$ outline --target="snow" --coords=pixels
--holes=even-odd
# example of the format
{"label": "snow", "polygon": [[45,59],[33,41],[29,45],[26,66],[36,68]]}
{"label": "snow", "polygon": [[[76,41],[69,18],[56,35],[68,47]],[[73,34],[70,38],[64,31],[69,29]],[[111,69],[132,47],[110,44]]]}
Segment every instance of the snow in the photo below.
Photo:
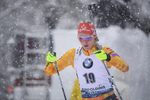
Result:
{"label": "snow", "polygon": [[[41,86],[39,87],[28,87],[27,90],[28,91],[27,94],[28,95],[27,100],[43,100],[43,98],[46,98],[45,88],[47,88],[45,86]],[[22,97],[22,90],[24,90],[20,87],[16,87],[14,90],[14,100],[23,100]]]}
{"label": "snow", "polygon": [[[130,67],[129,72],[124,73],[120,71],[119,71],[115,68],[113,68],[113,73],[112,73],[115,78],[115,81],[118,87],[120,92],[125,100],[144,100],[149,97],[149,88],[150,90],[148,83],[150,79],[146,77],[149,75],[149,70],[148,65],[150,64],[148,60],[148,57],[150,57],[149,53],[148,53],[150,48],[148,45],[150,42],[149,38],[147,38],[144,34],[143,36],[143,32],[137,29],[127,29],[123,30],[119,27],[115,26],[110,26],[109,28],[103,29],[97,29],[98,36],[100,41],[99,43],[105,46],[111,47],[114,51],[115,51],[128,63]],[[73,48],[81,46],[77,38],[77,30],[57,30],[59,29],[52,31],[54,38],[54,51],[56,51],[58,56],[58,59],[66,52],[70,49]],[[70,66],[64,70],[60,72],[61,78],[63,83],[67,98],[69,99],[71,94],[72,87],[76,76],[74,69]],[[52,76],[52,85],[50,89],[51,90],[50,95],[51,100],[63,100],[64,98],[61,89],[57,74],[56,74]]]}
{"label": "snow", "polygon": [[[80,46],[77,37],[77,28],[80,21],[84,20],[88,20],[89,17],[86,5],[95,3],[99,0],[95,0],[89,1],[91,0],[73,1],[76,3],[67,2],[63,2],[63,0],[48,0],[44,1],[36,0],[38,1],[26,0],[12,0],[14,1],[6,0],[2,0],[0,6],[0,22],[1,20],[0,29],[0,41],[1,49],[0,53],[2,57],[0,61],[1,69],[1,83],[0,100],[6,98],[7,84],[10,80],[6,77],[9,75],[7,71],[15,69],[11,69],[6,71],[8,65],[10,64],[8,59],[11,55],[9,46],[14,44],[15,40],[13,40],[15,34],[23,34],[34,33],[38,37],[46,33],[49,33],[49,30],[45,23],[45,17],[51,17],[57,25],[56,24],[56,29],[52,31],[53,36],[54,40],[54,51],[56,51],[58,55],[58,59],[66,52],[70,49],[76,47]],[[150,72],[149,74],[150,69],[149,67],[150,63],[149,59],[150,55],[149,50],[150,52],[150,38],[145,36],[143,32],[138,29],[124,29],[124,30],[117,26],[111,26],[104,29],[97,29],[98,36],[100,40],[99,43],[105,46],[109,46],[115,51],[128,63],[130,67],[129,72],[125,73],[121,72],[114,68],[112,69],[115,81],[124,99],[125,100],[150,100],[150,91],[149,93],[150,88],[149,84],[150,80]],[[131,5],[129,3],[129,8],[131,6],[134,8],[133,13],[138,16],[142,20],[146,20],[143,23],[149,24],[145,18],[149,19],[150,11],[149,0],[131,0]],[[67,98],[69,99],[71,94],[72,87],[76,78],[75,70],[69,65],[66,69],[60,72],[61,77],[64,87]],[[52,76],[52,84],[49,89],[50,93],[50,100],[64,100],[63,94],[61,88],[60,82],[57,74]],[[46,87],[27,87],[29,99],[28,100],[32,99],[33,100],[42,100],[46,98]],[[22,88],[17,87],[14,88],[15,100],[22,100]],[[16,70],[18,74],[21,70],[19,68],[14,70]],[[17,76],[12,78],[20,77],[17,73]],[[67,9],[58,9],[65,7]],[[8,8],[4,7],[8,5]],[[47,12],[44,10],[48,10]],[[68,29],[73,28],[75,29]]]}
{"label": "snow", "polygon": [[[150,48],[149,43],[150,45],[150,39],[144,35],[143,36],[144,33],[138,29],[124,29],[124,30],[117,26],[110,26],[110,27],[103,29],[97,29],[97,33],[100,41],[98,42],[104,46],[107,46],[111,48],[115,51],[128,63],[130,68],[128,72],[124,73],[120,71],[115,68],[112,68],[112,73],[114,77],[114,79],[121,94],[124,99],[125,100],[148,100],[150,99],[149,94],[150,87],[149,86],[150,79],[148,76],[150,75],[149,70],[150,72],[149,66],[150,64],[149,59],[150,55],[149,52]],[[70,49],[73,48],[81,46],[77,38],[77,29],[67,29],[69,30],[61,29],[57,29],[52,31],[54,43],[54,50],[55,52],[56,50],[58,59],[66,52]],[[74,81],[76,78],[75,70],[71,67],[73,66],[68,66],[67,68],[60,72],[60,74],[64,88],[66,95],[68,100],[70,99],[71,92],[73,87]],[[57,74],[51,76],[52,78],[52,84],[49,89],[50,94],[50,100],[64,100],[63,92],[62,92],[60,83],[59,78]],[[28,92],[28,100],[34,99],[37,100],[41,100],[46,97],[46,93],[45,88],[47,87],[29,87],[27,88]],[[21,100],[21,94],[22,89],[18,87],[14,88],[15,100]]]}
{"label": "snow", "polygon": [[[149,94],[150,87],[149,86],[150,79],[148,78],[150,69],[149,68],[150,63],[148,58],[150,57],[149,51],[150,47],[149,45],[150,41],[150,39],[143,35],[142,31],[141,31],[137,29],[127,29],[123,30],[119,27],[115,26],[110,26],[109,28],[103,29],[97,29],[98,36],[100,41],[98,42],[101,44],[110,47],[115,51],[128,63],[130,68],[128,72],[124,73],[120,71],[115,68],[112,68],[112,73],[114,77],[115,82],[124,100],[146,100],[150,99]],[[54,50],[55,52],[56,50],[58,59],[66,52],[70,49],[73,48],[81,46],[77,38],[77,30],[63,30],[65,29],[59,30],[57,29],[52,32],[53,36],[54,44]],[[71,67],[73,66],[68,66],[67,68],[60,72],[60,74],[66,95],[68,100],[70,99],[71,92],[73,87],[74,81],[76,78],[75,70]],[[64,100],[63,92],[62,92],[60,83],[59,78],[57,74],[51,76],[52,78],[52,84],[49,89],[50,93],[50,100]],[[28,94],[30,94],[31,98],[31,99],[42,100],[39,98],[45,98],[45,87],[36,87],[32,88],[28,88]],[[19,94],[21,90],[20,88],[16,88],[15,90],[15,94],[17,94],[14,100],[18,100],[22,97]]]}

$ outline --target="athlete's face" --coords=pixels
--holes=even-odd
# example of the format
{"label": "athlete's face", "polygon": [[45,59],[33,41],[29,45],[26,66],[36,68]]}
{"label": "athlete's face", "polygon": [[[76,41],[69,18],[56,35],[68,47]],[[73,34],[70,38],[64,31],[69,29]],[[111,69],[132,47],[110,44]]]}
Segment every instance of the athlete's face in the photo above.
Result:
{"label": "athlete's face", "polygon": [[80,33],[79,35],[78,33],[78,38],[81,44],[84,49],[85,50],[89,50],[93,47],[95,43],[94,38],[95,40],[96,36],[92,36],[88,34]]}

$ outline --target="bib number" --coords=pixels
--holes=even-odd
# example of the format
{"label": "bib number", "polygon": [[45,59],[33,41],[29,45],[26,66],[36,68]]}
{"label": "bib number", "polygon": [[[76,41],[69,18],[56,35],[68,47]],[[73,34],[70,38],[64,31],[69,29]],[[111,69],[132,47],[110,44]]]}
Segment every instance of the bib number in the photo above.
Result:
{"label": "bib number", "polygon": [[87,84],[91,83],[95,83],[95,77],[93,73],[86,73],[82,76],[84,76]]}

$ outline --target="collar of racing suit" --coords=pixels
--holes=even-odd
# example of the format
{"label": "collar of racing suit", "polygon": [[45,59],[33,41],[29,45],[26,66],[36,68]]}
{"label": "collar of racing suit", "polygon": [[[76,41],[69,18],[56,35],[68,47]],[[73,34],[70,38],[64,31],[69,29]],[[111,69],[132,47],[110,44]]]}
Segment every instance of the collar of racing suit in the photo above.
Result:
{"label": "collar of racing suit", "polygon": [[82,47],[82,52],[87,56],[89,56],[93,54],[93,53],[96,49],[96,44],[89,50],[84,50]]}

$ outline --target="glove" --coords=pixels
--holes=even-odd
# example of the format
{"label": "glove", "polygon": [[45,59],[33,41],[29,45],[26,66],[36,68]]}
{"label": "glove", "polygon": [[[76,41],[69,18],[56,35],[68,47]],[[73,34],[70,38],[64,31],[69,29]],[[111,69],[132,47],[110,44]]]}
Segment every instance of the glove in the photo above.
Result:
{"label": "glove", "polygon": [[106,53],[102,50],[98,50],[93,53],[96,54],[96,57],[101,60],[103,60],[110,61],[111,57],[110,55]]}
{"label": "glove", "polygon": [[56,52],[54,55],[49,52],[48,51],[46,58],[47,61],[50,62],[55,62],[57,59],[56,55],[58,54]]}

